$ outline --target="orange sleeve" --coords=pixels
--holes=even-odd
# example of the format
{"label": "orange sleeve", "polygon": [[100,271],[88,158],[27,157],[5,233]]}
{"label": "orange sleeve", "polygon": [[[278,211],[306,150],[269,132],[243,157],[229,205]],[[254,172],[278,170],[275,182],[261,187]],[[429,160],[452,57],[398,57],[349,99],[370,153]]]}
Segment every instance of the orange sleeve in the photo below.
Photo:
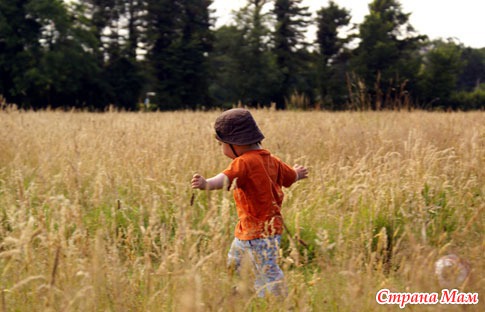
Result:
{"label": "orange sleeve", "polygon": [[243,186],[246,175],[247,167],[244,161],[241,157],[238,157],[233,160],[229,165],[222,173],[226,175],[228,177],[229,181],[229,186],[231,186],[234,180],[237,178],[237,182],[239,186]]}
{"label": "orange sleeve", "polygon": [[285,187],[289,187],[295,182],[297,178],[297,174],[295,170],[287,164],[277,158],[279,162],[280,170],[280,184]]}

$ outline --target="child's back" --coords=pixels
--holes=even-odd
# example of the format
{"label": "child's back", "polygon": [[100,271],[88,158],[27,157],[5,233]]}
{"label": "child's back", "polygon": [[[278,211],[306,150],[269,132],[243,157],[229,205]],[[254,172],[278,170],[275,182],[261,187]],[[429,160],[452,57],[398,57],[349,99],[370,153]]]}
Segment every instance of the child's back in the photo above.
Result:
{"label": "child's back", "polygon": [[242,240],[248,240],[276,235],[281,235],[283,230],[282,218],[280,209],[283,201],[284,195],[282,190],[282,186],[289,187],[296,181],[297,177],[295,170],[277,158],[273,156],[265,149],[250,150],[237,158],[233,160],[226,170],[222,171],[233,185],[234,191],[234,197],[236,204],[239,220],[238,224],[235,231],[235,236]]}

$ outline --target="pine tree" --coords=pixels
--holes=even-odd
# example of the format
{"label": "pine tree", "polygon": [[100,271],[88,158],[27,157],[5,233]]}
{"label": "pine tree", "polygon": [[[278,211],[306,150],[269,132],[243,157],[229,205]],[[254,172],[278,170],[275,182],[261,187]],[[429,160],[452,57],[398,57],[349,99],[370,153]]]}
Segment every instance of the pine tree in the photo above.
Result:
{"label": "pine tree", "polygon": [[306,49],[305,36],[306,28],[309,23],[308,19],[311,15],[308,11],[308,7],[301,7],[301,0],[276,0],[273,12],[276,19],[276,24],[274,34],[274,53],[276,56],[276,61],[280,74],[279,88],[274,98],[278,108],[285,108],[285,99],[287,99],[293,91],[297,91],[298,87],[297,83],[298,77],[298,72],[302,65],[301,50]]}
{"label": "pine tree", "polygon": [[7,101],[16,103],[21,106],[34,108],[83,105],[86,99],[84,90],[91,85],[91,80],[98,73],[96,64],[88,51],[94,48],[93,40],[88,31],[78,26],[71,17],[64,2],[57,0],[26,0],[20,1],[0,0],[0,93],[7,98]]}
{"label": "pine tree", "polygon": [[194,108],[210,105],[208,91],[208,63],[207,56],[211,49],[212,43],[212,37],[210,29],[211,23],[209,16],[209,7],[213,1],[207,0],[163,0],[159,1],[149,0],[148,5],[148,59],[155,79],[151,84],[157,94],[157,100],[161,109]]}
{"label": "pine tree", "polygon": [[[349,54],[344,49],[345,44],[349,42],[349,38],[343,38],[339,37],[339,33],[340,29],[349,25],[350,19],[350,14],[348,10],[341,8],[332,1],[330,1],[328,6],[320,9],[317,13],[317,22],[318,28],[316,41],[318,48],[318,64],[317,66],[318,74],[317,74],[320,103],[323,107],[334,109],[342,102],[339,98],[341,98],[343,93],[342,88],[345,88],[345,78],[342,74],[346,69],[346,56]],[[339,69],[343,67],[343,71]]]}
{"label": "pine tree", "polygon": [[31,69],[36,67],[41,50],[40,40],[42,25],[36,18],[37,14],[33,14],[31,7],[33,1],[29,0],[16,1],[14,0],[0,0],[0,93],[10,102],[21,104],[26,100],[25,94],[27,93],[28,83],[24,74]]}
{"label": "pine tree", "polygon": [[270,25],[270,17],[268,13],[264,13],[264,7],[269,4],[269,0],[248,0],[246,5],[236,13],[236,28],[240,37],[240,45],[235,60],[238,64],[239,71],[234,73],[234,77],[237,81],[238,100],[247,105],[256,106],[270,105],[277,83],[277,76],[276,61],[270,49],[271,34]]}
{"label": "pine tree", "polygon": [[447,42],[439,41],[434,41],[431,45],[431,49],[426,53],[420,73],[420,81],[422,106],[428,109],[441,106],[450,106],[449,99],[451,94],[456,88],[459,76],[463,67],[462,59],[462,51],[460,46],[451,41]]}
{"label": "pine tree", "polygon": [[375,103],[374,109],[380,109],[380,97],[384,94],[388,94],[390,89],[398,89],[405,83],[411,91],[415,84],[420,62],[418,50],[425,36],[414,35],[414,30],[409,21],[410,13],[402,13],[401,4],[396,0],[375,0],[369,4],[370,13],[365,18],[359,29],[359,36],[361,40],[353,58],[353,66],[358,75],[362,78],[368,91]]}

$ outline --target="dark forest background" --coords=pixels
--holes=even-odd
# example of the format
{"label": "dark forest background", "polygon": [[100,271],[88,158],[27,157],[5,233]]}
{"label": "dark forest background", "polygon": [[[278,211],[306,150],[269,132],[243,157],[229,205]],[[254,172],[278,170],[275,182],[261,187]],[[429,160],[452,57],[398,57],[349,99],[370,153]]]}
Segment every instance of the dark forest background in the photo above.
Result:
{"label": "dark forest background", "polygon": [[[232,24],[216,28],[210,0],[0,0],[0,106],[14,104],[23,109],[72,108],[101,111],[111,107],[124,110],[140,110],[208,109],[215,107],[228,107],[239,104],[251,106],[274,106],[278,108],[343,110],[348,109],[450,109],[469,110],[485,108],[485,48],[476,49],[465,46],[455,39],[429,40],[426,35],[417,33],[409,22],[410,13],[403,11],[398,0],[376,0],[369,3],[369,12],[360,25],[351,24],[350,10],[331,2],[312,16],[299,0],[246,0],[246,5],[236,13]],[[316,41],[308,43],[305,34],[311,25],[317,29]]]}

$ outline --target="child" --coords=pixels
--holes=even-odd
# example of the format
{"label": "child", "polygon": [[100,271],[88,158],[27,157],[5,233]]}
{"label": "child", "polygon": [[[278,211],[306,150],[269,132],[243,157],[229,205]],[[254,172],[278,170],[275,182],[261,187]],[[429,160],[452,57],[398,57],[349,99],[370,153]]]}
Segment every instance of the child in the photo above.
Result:
{"label": "child", "polygon": [[215,126],[216,138],[221,142],[223,154],[234,160],[222,173],[208,179],[198,174],[194,175],[191,182],[192,188],[207,190],[219,189],[233,185],[234,189],[234,198],[239,219],[235,231],[235,237],[228,254],[228,263],[230,267],[239,268],[244,254],[249,254],[256,277],[255,287],[260,297],[265,296],[266,291],[275,295],[284,295],[285,290],[283,273],[277,263],[278,251],[283,229],[283,219],[280,211],[284,195],[281,186],[288,187],[298,180],[307,178],[308,172],[304,166],[296,165],[292,168],[271,154],[260,145],[264,137],[252,116],[248,110],[239,108],[225,111],[216,119]]}

